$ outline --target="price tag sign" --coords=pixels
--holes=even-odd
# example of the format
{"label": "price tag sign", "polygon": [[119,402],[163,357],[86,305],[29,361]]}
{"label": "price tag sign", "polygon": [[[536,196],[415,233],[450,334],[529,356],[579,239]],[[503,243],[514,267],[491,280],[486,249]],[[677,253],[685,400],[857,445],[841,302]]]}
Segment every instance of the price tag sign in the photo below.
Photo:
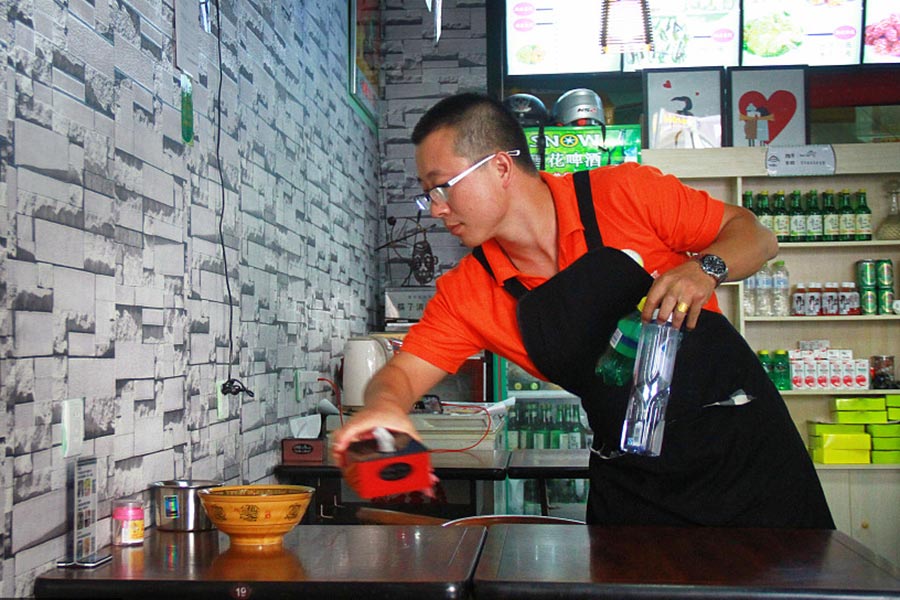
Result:
{"label": "price tag sign", "polygon": [[835,157],[833,147],[829,145],[807,145],[801,146],[767,147],[766,166],[767,174],[771,177],[825,175],[835,175]]}

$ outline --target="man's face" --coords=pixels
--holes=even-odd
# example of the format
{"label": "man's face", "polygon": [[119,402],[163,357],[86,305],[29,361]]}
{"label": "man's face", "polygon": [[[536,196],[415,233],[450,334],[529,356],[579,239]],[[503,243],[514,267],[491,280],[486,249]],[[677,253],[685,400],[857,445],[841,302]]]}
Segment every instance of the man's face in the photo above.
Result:
{"label": "man's face", "polygon": [[[494,226],[502,213],[502,204],[497,193],[498,177],[492,158],[466,175],[451,187],[443,189],[447,201],[442,201],[432,193],[431,215],[442,220],[450,233],[458,238],[467,247],[474,247],[493,237]],[[447,126],[428,135],[416,148],[416,161],[419,181],[423,190],[429,190],[437,186],[442,186],[474,165],[472,159],[457,155],[454,150],[455,131]]]}

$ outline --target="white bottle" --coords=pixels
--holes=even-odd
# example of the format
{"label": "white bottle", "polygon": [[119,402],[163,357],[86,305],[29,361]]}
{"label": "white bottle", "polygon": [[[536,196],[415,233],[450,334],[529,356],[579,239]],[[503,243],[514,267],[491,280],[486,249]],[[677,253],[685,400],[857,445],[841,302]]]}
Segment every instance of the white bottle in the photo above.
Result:
{"label": "white bottle", "polygon": [[756,283],[756,316],[763,316],[761,317],[773,316],[773,274],[767,263],[765,263],[755,275]]}
{"label": "white bottle", "polygon": [[790,316],[791,300],[789,274],[783,260],[780,260],[773,263],[772,278],[773,284],[772,307],[772,316]]}
{"label": "white bottle", "polygon": [[756,305],[756,275],[752,275],[743,280],[743,311],[745,316],[755,316],[757,308]]}

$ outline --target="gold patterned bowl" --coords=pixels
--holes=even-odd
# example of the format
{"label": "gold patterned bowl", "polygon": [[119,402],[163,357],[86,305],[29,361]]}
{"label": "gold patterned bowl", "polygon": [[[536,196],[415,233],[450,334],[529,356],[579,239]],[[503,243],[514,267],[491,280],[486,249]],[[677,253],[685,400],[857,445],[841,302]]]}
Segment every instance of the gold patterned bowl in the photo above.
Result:
{"label": "gold patterned bowl", "polygon": [[216,528],[229,535],[232,546],[261,546],[281,544],[284,535],[299,523],[306,511],[314,493],[313,487],[295,485],[242,485],[200,489],[198,494],[205,511]]}

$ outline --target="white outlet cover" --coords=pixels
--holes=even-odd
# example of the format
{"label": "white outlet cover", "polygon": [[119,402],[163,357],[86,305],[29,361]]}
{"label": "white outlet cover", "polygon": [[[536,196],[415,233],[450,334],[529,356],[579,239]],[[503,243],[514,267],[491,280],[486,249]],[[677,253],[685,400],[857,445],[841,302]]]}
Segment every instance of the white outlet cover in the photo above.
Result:
{"label": "white outlet cover", "polygon": [[82,449],[84,437],[84,398],[74,398],[63,401],[62,421],[62,453],[64,458],[80,455]]}

